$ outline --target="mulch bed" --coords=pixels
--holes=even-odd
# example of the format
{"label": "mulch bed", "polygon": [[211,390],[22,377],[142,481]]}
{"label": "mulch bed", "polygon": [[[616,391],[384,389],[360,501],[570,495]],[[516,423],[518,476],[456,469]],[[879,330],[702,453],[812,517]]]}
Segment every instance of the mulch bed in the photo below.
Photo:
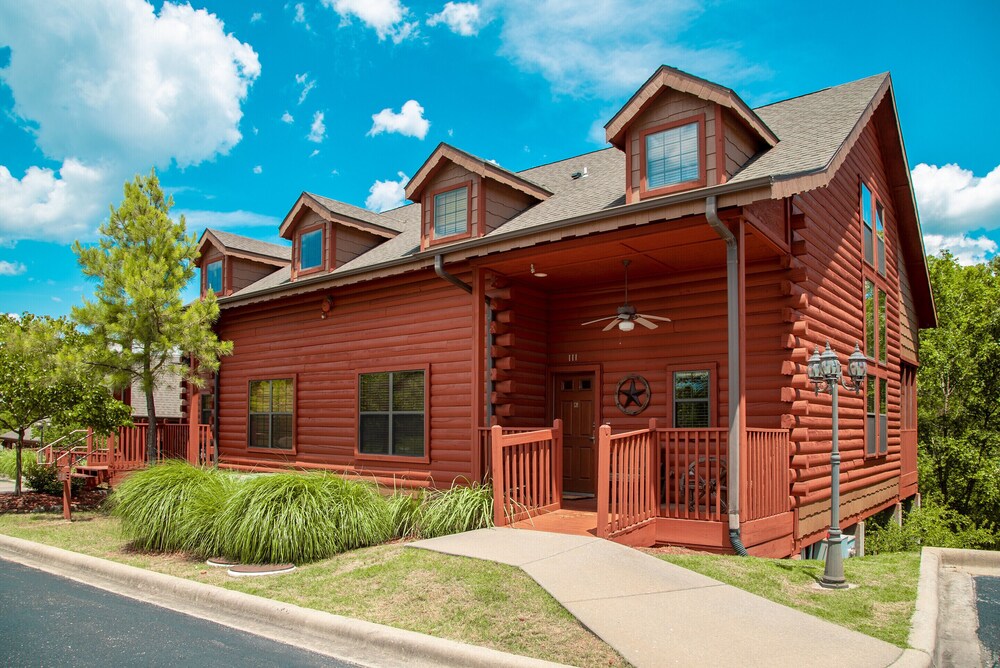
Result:
{"label": "mulch bed", "polygon": [[[12,493],[0,493],[0,514],[9,513],[25,513],[62,512],[62,497],[24,490],[18,498]],[[100,489],[81,490],[74,494],[71,503],[71,511],[93,510],[99,508],[108,496],[106,490]]]}

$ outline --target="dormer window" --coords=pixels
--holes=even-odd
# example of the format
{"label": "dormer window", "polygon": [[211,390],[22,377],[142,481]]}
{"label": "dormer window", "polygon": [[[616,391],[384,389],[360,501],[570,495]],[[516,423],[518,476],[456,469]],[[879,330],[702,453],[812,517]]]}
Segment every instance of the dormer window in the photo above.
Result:
{"label": "dormer window", "polygon": [[306,271],[321,268],[323,263],[323,228],[321,227],[302,233],[299,238],[299,271]]}
{"label": "dormer window", "polygon": [[642,189],[645,194],[657,195],[669,193],[683,188],[704,185],[705,175],[703,140],[703,117],[698,117],[651,128],[642,133],[641,144]]}
{"label": "dormer window", "polygon": [[469,190],[468,185],[458,188],[439,193],[434,195],[434,205],[433,220],[434,238],[439,239],[469,232],[469,221],[468,210]]}
{"label": "dormer window", "polygon": [[223,277],[222,270],[222,259],[208,263],[205,267],[206,283],[206,291],[210,289],[217,294],[221,294],[222,290]]}

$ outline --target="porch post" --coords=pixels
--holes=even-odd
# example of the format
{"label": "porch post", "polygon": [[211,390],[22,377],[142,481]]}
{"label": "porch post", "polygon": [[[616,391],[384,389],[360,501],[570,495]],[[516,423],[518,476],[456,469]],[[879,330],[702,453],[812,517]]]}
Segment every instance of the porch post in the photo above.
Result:
{"label": "porch post", "polygon": [[[187,461],[191,464],[196,466],[200,464],[199,458],[200,446],[200,388],[192,382],[189,382],[188,397],[189,395],[188,408],[188,426],[189,428],[187,450]],[[193,375],[196,368],[196,361],[192,358],[190,362],[190,368]]]}
{"label": "porch post", "polygon": [[598,448],[598,476],[597,499],[597,525],[596,529],[598,537],[606,538],[609,534],[608,526],[609,522],[610,480],[610,448],[611,426],[607,424],[602,424],[599,429]]}
{"label": "porch post", "polygon": [[505,509],[505,483],[502,462],[502,427],[494,424],[491,428],[490,446],[492,466],[494,525],[498,527],[506,526]]}

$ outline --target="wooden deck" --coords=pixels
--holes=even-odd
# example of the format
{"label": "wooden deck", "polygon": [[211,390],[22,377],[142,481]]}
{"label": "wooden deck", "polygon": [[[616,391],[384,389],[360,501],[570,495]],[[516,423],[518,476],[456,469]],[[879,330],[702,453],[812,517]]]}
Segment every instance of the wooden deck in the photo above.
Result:
{"label": "wooden deck", "polygon": [[563,499],[561,509],[511,524],[512,528],[546,531],[554,533],[577,535],[596,535],[597,520],[597,502],[595,498],[580,500]]}

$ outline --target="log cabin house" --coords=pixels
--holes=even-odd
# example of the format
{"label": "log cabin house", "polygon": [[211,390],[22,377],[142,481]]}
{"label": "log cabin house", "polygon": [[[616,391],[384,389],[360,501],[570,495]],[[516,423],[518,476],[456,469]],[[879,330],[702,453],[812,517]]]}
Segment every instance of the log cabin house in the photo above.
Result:
{"label": "log cabin house", "polygon": [[862,393],[840,393],[841,515],[845,528],[916,493],[916,379],[918,330],[936,323],[914,197],[889,74],[882,74],[753,109],[727,88],[666,66],[658,69],[606,125],[608,148],[515,173],[444,143],[435,148],[406,187],[407,206],[379,213],[303,192],[279,226],[285,247],[207,229],[200,241],[203,288],[219,295],[218,335],[236,345],[212,383],[189,393],[201,423],[212,423],[219,466],[240,470],[325,469],[368,477],[390,487],[448,487],[455,481],[493,480],[497,523],[588,532],[633,544],[669,543],[730,552],[736,539],[755,555],[788,556],[824,538],[830,515],[831,397],[815,393],[804,368],[808,355],[829,341],[843,361],[859,341],[870,365]]}

